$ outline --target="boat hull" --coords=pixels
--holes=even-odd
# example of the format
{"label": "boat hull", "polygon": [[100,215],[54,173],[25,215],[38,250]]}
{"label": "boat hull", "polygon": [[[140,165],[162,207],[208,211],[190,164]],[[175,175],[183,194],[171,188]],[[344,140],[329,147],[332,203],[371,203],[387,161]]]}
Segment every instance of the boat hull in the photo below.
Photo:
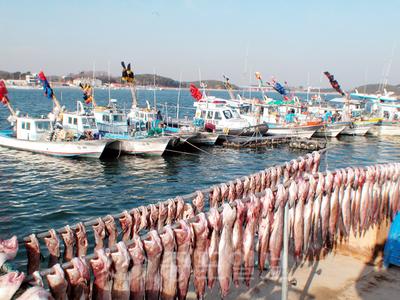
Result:
{"label": "boat hull", "polygon": [[369,121],[362,121],[354,122],[343,130],[340,134],[343,135],[353,135],[364,136],[372,127],[380,121],[376,120],[371,120]]}
{"label": "boat hull", "polygon": [[268,123],[269,128],[267,133],[265,134],[268,135],[280,135],[297,137],[302,138],[307,138],[307,139],[311,138],[316,131],[324,125],[299,126],[283,126],[278,124]]}
{"label": "boat hull", "polygon": [[375,135],[380,135],[399,136],[400,134],[400,124],[398,123],[377,123],[372,129],[368,131],[368,134]]}
{"label": "boat hull", "polygon": [[219,134],[218,133],[208,132],[201,132],[201,133],[195,136],[188,139],[187,140],[188,143],[199,145],[206,145],[211,146],[215,144],[219,136]]}
{"label": "boat hull", "polygon": [[167,146],[171,140],[177,138],[170,136],[165,136],[163,137],[155,137],[137,138],[133,138],[125,137],[127,138],[117,137],[117,141],[109,145],[108,148],[109,149],[117,151],[122,154],[135,155],[156,156],[160,156],[164,153]]}
{"label": "boat hull", "polygon": [[337,123],[327,124],[317,130],[313,135],[313,137],[335,137],[341,133],[349,124],[351,122],[340,122],[342,123]]}
{"label": "boat hull", "polygon": [[22,150],[27,151],[49,155],[63,157],[82,157],[99,158],[104,151],[107,145],[113,143],[115,140],[104,139],[96,140],[68,141],[41,141],[23,140],[15,138],[11,136],[11,131],[0,131],[0,146],[18,150]]}

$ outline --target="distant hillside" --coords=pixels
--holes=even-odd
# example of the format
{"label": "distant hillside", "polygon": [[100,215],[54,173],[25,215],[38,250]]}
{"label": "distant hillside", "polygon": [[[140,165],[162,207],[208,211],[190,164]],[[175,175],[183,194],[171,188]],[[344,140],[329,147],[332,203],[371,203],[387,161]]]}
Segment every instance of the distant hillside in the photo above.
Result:
{"label": "distant hillside", "polygon": [[[166,88],[179,88],[180,82],[169,78],[157,75],[151,74],[135,74],[135,84],[145,86],[150,86],[154,85],[154,80],[156,86]],[[93,78],[93,72],[91,71],[87,72],[83,71],[78,74],[70,74],[63,78],[59,76],[50,75],[46,74],[46,77],[53,82],[71,81],[76,78]],[[103,83],[107,83],[111,80],[111,83],[122,83],[121,77],[111,77],[109,81],[108,74],[105,72],[100,71],[95,74],[95,78],[102,80]],[[31,72],[22,73],[20,72],[11,73],[3,71],[0,71],[0,78],[5,79],[25,79],[26,74],[31,74]],[[203,81],[207,88],[212,89],[226,89],[222,81],[212,80]],[[200,87],[199,81],[195,81],[191,82],[181,82],[181,88],[190,88],[190,85],[193,84],[198,87]],[[232,89],[238,89],[237,86],[232,84]]]}

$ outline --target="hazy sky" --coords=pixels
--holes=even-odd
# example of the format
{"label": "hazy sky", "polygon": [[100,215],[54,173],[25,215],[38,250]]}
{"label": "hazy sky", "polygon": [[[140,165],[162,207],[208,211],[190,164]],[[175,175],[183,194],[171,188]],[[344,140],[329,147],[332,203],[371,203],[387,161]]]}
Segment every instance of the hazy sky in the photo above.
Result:
{"label": "hazy sky", "polygon": [[131,64],[133,72],[138,74],[153,73],[179,81],[182,73],[182,81],[215,79],[222,80],[225,73],[232,83],[241,86],[256,83],[255,71],[259,71],[264,81],[269,82],[274,75],[279,83],[287,82],[290,86],[307,86],[308,78],[310,86],[330,87],[328,80],[321,72],[328,71],[335,76],[342,88],[348,90],[365,84],[380,83],[389,66],[390,70],[387,83],[393,85],[400,84],[400,1],[374,0],[337,0],[287,1],[215,0],[187,1],[167,0],[163,1],[81,0],[56,1],[32,0],[0,0],[1,21],[0,58],[0,70],[11,72],[19,71],[36,73],[42,70],[47,75],[65,75],[92,70],[108,72],[110,64],[111,76],[121,76],[121,60]]}

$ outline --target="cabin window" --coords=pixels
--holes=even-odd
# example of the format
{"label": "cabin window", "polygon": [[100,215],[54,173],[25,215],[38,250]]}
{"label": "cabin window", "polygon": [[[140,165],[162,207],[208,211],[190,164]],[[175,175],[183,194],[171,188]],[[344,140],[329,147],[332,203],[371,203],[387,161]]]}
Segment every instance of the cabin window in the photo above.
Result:
{"label": "cabin window", "polygon": [[37,132],[44,132],[50,130],[50,122],[39,122],[37,123],[36,124],[36,128]]}
{"label": "cabin window", "polygon": [[68,124],[72,124],[72,117],[68,117]]}
{"label": "cabin window", "polygon": [[77,118],[73,118],[73,125],[78,125],[78,119]]}
{"label": "cabin window", "polygon": [[240,108],[240,113],[243,114],[248,114],[250,106],[249,108],[249,106],[245,106]]}
{"label": "cabin window", "polygon": [[29,130],[30,130],[30,123],[28,122],[22,122],[22,127],[21,125],[22,129]]}
{"label": "cabin window", "polygon": [[215,111],[214,119],[219,120],[223,119],[222,118],[221,114],[218,110],[216,113]]}
{"label": "cabin window", "polygon": [[223,112],[226,119],[230,119],[233,118],[232,112],[228,110],[224,110]]}
{"label": "cabin window", "polygon": [[213,111],[208,111],[207,115],[207,119],[212,119],[213,117]]}
{"label": "cabin window", "polygon": [[200,117],[201,119],[205,119],[206,113],[205,111],[201,111]]}
{"label": "cabin window", "polygon": [[83,119],[82,120],[83,126],[86,128],[96,128],[96,120],[93,118],[85,118]]}
{"label": "cabin window", "polygon": [[124,116],[122,115],[114,115],[113,118],[114,118],[114,122],[123,122],[124,120]]}
{"label": "cabin window", "polygon": [[103,115],[103,118],[102,118],[104,122],[109,122],[110,120],[109,115]]}

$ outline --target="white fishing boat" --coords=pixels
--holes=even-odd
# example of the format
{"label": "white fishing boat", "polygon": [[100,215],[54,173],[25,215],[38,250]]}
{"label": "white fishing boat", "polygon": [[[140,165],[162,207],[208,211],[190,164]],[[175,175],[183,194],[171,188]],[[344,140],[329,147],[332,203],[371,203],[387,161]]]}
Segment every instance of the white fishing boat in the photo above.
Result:
{"label": "white fishing boat", "polygon": [[74,134],[73,130],[53,130],[52,121],[46,118],[35,118],[26,116],[22,117],[15,115],[11,119],[14,130],[6,130],[0,131],[0,145],[9,148],[28,151],[50,155],[64,157],[86,157],[99,158],[103,153],[107,145],[112,144],[116,140],[98,139],[77,139]]}
{"label": "white fishing boat", "polygon": [[94,106],[92,112],[95,117],[99,131],[102,132],[121,134],[125,134],[128,133],[128,126],[126,118],[126,113],[122,110],[117,107],[117,99],[111,99],[109,105],[105,107],[99,106]]}
{"label": "white fishing boat", "polygon": [[268,127],[269,127],[268,131],[265,135],[269,136],[271,135],[288,136],[295,137],[304,138],[308,139],[312,137],[317,130],[323,126],[324,125],[309,125],[287,124],[267,123]]}
{"label": "white fishing boat", "polygon": [[355,135],[362,136],[366,135],[369,130],[370,130],[379,122],[380,118],[372,118],[372,119],[361,121],[356,121],[349,123],[351,124],[339,133],[342,135]]}
{"label": "white fishing boat", "polygon": [[350,125],[350,122],[336,122],[332,123],[326,123],[314,133],[313,137],[336,137],[345,129]]}
{"label": "white fishing boat", "polygon": [[398,122],[382,121],[377,123],[374,127],[367,132],[367,134],[376,135],[386,135],[399,136],[400,134],[400,123]]}

